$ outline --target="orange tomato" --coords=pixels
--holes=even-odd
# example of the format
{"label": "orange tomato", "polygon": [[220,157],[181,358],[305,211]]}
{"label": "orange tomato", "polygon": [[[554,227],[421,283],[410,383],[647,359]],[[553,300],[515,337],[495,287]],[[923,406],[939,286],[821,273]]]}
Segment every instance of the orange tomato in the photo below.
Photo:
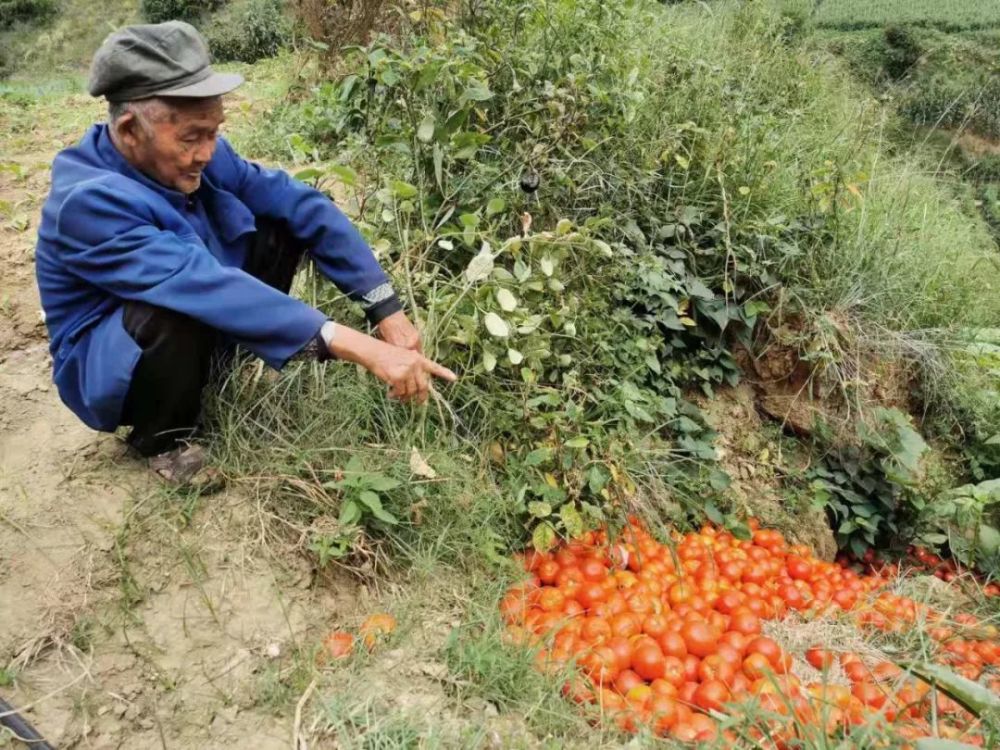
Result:
{"label": "orange tomato", "polygon": [[643,680],[640,676],[630,669],[624,669],[618,673],[614,680],[613,685],[614,689],[621,695],[627,695],[632,688],[645,684]]}
{"label": "orange tomato", "polygon": [[720,711],[724,708],[725,703],[730,699],[730,693],[728,688],[723,681],[714,679],[710,679],[701,683],[695,690],[692,697],[694,705],[704,710],[709,710]]}
{"label": "orange tomato", "polygon": [[763,654],[755,652],[748,655],[744,660],[742,664],[742,669],[745,675],[751,680],[755,680],[766,677],[774,672],[774,667],[770,660]]}
{"label": "orange tomato", "polygon": [[829,669],[832,665],[834,660],[833,654],[826,650],[819,647],[815,647],[808,649],[805,653],[805,658],[808,663],[816,669],[824,671]]}
{"label": "orange tomato", "polygon": [[677,723],[678,715],[677,703],[670,697],[663,695],[658,695],[654,694],[648,705],[651,721],[651,726],[656,733],[661,736],[665,736],[673,726]]}
{"label": "orange tomato", "polygon": [[648,642],[636,647],[632,654],[631,666],[636,673],[645,680],[652,680],[665,677],[665,657],[659,646],[654,642]]}
{"label": "orange tomato", "polygon": [[695,621],[688,621],[682,626],[680,634],[684,641],[688,652],[698,658],[707,656],[715,651],[718,641],[718,637],[713,629],[703,622]]}
{"label": "orange tomato", "polygon": [[339,660],[347,658],[352,655],[354,646],[354,639],[352,635],[344,631],[333,631],[324,639],[318,659],[320,662],[325,658],[330,658],[335,660]]}
{"label": "orange tomato", "polygon": [[372,650],[379,640],[383,639],[396,630],[397,625],[395,617],[388,613],[378,613],[370,616],[363,622],[359,629],[359,633],[362,637],[363,642],[368,650]]}

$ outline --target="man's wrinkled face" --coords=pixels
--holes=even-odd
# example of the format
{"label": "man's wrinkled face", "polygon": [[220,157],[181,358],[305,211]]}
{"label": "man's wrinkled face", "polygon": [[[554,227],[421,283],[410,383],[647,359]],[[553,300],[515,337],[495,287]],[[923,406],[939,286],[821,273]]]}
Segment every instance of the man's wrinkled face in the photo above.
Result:
{"label": "man's wrinkled face", "polygon": [[212,158],[220,125],[225,121],[221,97],[183,99],[175,98],[155,100],[140,105],[135,112],[128,112],[116,121],[114,127],[117,134],[116,143],[130,163],[145,174],[166,187],[185,193],[193,193],[200,185],[202,172]]}

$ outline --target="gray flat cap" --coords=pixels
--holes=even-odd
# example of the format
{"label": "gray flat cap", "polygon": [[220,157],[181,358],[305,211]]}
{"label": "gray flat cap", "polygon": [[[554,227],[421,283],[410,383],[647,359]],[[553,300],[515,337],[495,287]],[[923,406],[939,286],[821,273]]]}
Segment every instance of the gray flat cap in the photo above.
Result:
{"label": "gray flat cap", "polygon": [[204,40],[194,27],[182,21],[170,21],[159,24],[136,25],[125,27],[107,37],[95,55],[91,65],[87,91],[94,97],[103,96],[110,102],[123,102],[155,97],[214,97],[230,92],[245,80],[238,74],[215,73],[211,68],[209,50]]}

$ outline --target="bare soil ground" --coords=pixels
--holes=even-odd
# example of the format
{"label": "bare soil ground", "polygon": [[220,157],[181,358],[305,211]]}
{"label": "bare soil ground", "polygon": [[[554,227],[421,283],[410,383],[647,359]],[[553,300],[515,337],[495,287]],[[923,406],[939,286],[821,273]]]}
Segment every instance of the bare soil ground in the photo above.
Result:
{"label": "bare soil ground", "polygon": [[[305,644],[309,622],[354,609],[352,584],[313,589],[310,573],[248,551],[253,507],[235,491],[200,501],[173,496],[151,480],[116,437],[90,432],[62,404],[51,381],[50,362],[34,277],[33,250],[41,205],[47,192],[51,160],[60,147],[73,141],[101,113],[92,101],[75,95],[0,114],[0,313],[0,668],[0,694],[19,708],[54,745],[61,748],[289,747],[292,729],[288,711],[269,712],[265,681],[288,653]],[[54,118],[58,109],[72,108],[71,118]]]}

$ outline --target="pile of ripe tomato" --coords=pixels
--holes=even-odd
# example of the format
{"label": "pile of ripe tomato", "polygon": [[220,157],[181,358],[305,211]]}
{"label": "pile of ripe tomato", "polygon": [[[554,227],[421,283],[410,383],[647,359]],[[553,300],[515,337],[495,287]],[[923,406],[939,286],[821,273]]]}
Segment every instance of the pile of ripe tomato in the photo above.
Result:
{"label": "pile of ripe tomato", "polygon": [[659,544],[635,518],[615,540],[604,531],[590,532],[547,553],[529,552],[521,559],[531,578],[508,591],[500,603],[509,642],[535,647],[537,668],[559,674],[576,665],[564,687],[565,696],[587,707],[596,721],[610,720],[629,733],[645,725],[656,734],[684,741],[712,741],[720,736],[720,719],[739,713],[749,726],[726,728],[724,739],[732,746],[742,737],[782,747],[808,733],[849,733],[853,727],[881,722],[905,738],[928,736],[931,697],[935,698],[939,735],[982,745],[971,715],[941,693],[931,696],[929,687],[888,662],[870,663],[853,653],[835,653],[835,644],[814,647],[801,656],[817,670],[808,685],[793,674],[794,657],[763,632],[763,621],[782,619],[793,610],[806,619],[832,613],[855,618],[859,626],[892,631],[925,622],[943,661],[970,679],[990,678],[990,669],[1000,664],[1000,644],[996,628],[982,625],[970,614],[949,621],[922,605],[884,590],[887,580],[816,559],[805,545],[788,545],[780,533],[751,522],[752,540],[741,540],[711,525],[685,535],[675,534],[671,544]]}
{"label": "pile of ripe tomato", "polygon": [[921,546],[909,546],[906,558],[899,563],[887,563],[880,559],[871,547],[860,559],[849,553],[840,553],[836,561],[845,566],[857,564],[869,572],[877,575],[888,576],[894,575],[904,568],[926,572],[946,582],[951,582],[962,575],[975,580],[981,588],[982,594],[989,597],[1000,596],[1000,585],[987,579],[988,577],[979,570],[963,566],[954,559],[945,559]]}

